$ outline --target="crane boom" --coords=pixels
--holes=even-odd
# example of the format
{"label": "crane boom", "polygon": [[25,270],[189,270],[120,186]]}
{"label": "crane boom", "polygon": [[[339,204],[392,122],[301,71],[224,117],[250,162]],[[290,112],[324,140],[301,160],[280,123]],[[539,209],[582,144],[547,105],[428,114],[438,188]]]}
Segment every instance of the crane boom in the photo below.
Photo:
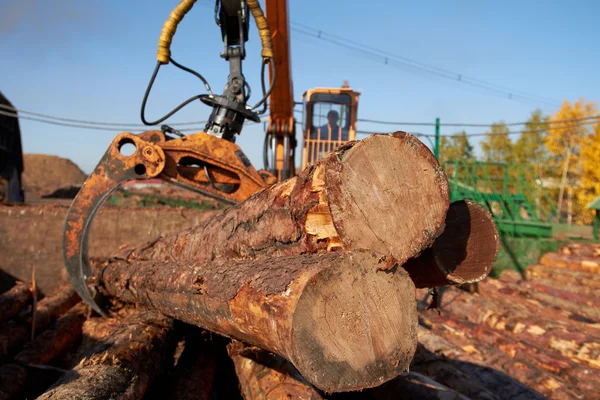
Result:
{"label": "crane boom", "polygon": [[[276,78],[269,102],[270,119],[265,141],[265,168],[267,169],[281,180],[295,175],[294,158],[294,152],[296,145],[296,135],[294,113],[294,103],[293,85],[291,73],[291,61],[289,25],[288,0],[265,0],[266,17],[271,33],[276,73]],[[268,68],[271,80],[273,76],[272,68]]]}

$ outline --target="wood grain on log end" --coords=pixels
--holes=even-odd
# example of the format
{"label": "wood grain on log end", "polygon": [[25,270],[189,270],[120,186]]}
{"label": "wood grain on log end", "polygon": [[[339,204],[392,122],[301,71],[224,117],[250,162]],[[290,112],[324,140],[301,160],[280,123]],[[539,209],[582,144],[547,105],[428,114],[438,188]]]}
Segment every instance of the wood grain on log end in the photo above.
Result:
{"label": "wood grain on log end", "polygon": [[406,272],[396,264],[390,265],[388,258],[374,252],[357,250],[278,257],[256,260],[232,260],[201,264],[164,264],[147,261],[126,262],[114,260],[96,268],[102,285],[101,291],[122,301],[136,303],[161,312],[171,317],[271,351],[291,361],[306,379],[318,389],[331,392],[351,391],[379,385],[403,372],[409,364],[416,348],[417,311],[414,285]]}
{"label": "wood grain on log end", "polygon": [[417,288],[480,282],[490,273],[500,248],[499,235],[492,216],[480,205],[469,200],[455,201],[450,206],[446,217],[444,232],[437,238],[432,247],[424,251],[420,256],[408,261],[403,266],[409,273]]}
{"label": "wood grain on log end", "polygon": [[[355,252],[346,257],[347,262],[321,271],[313,277],[305,288],[299,300],[293,317],[292,348],[292,361],[306,379],[325,392],[342,392],[374,387],[394,378],[406,370],[416,349],[417,326],[418,322],[414,286],[408,275],[400,267],[389,271],[373,268],[373,255],[365,252]],[[380,264],[387,263],[381,259]]]}
{"label": "wood grain on log end", "polygon": [[347,146],[328,157],[325,170],[326,193],[333,221],[345,249],[362,248],[392,254],[401,264],[430,246],[442,230],[449,203],[449,187],[446,175],[429,149],[416,136],[403,132],[392,134],[375,134],[351,146]]}

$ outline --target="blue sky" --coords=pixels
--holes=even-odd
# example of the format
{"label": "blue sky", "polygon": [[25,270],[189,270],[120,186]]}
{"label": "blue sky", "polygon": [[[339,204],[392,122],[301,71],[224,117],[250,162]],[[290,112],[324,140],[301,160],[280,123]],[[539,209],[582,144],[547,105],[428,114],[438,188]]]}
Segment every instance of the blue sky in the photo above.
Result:
{"label": "blue sky", "polygon": [[[597,101],[600,94],[600,82],[597,73],[600,62],[600,53],[595,51],[600,33],[597,17],[600,13],[600,2],[579,1],[568,4],[563,1],[451,1],[404,2],[385,0],[368,2],[289,0],[290,17],[293,27],[301,24],[430,65],[518,91],[524,91],[560,104],[564,99]],[[0,4],[0,90],[20,109],[69,118],[108,122],[141,123],[139,113],[142,97],[155,64],[156,46],[161,27],[178,0],[147,1],[90,0],[86,1],[4,0]],[[296,100],[308,88],[322,86],[339,86],[347,79],[353,88],[360,89],[359,118],[401,121],[429,121],[483,123],[526,120],[535,108],[547,113],[555,112],[559,106],[542,102],[513,100],[457,82],[384,64],[381,60],[304,35],[293,29],[291,33],[292,73]],[[199,0],[177,30],[172,49],[173,58],[205,75],[215,92],[221,92],[228,73],[227,65],[219,56],[222,46],[220,31],[213,21],[213,1]],[[71,159],[86,172],[91,172],[118,131],[100,131],[54,126],[32,121],[21,120],[24,152],[53,154]],[[148,119],[157,119],[187,97],[203,92],[203,87],[197,79],[170,65],[162,68],[148,104]],[[247,125],[237,141],[257,168],[262,168],[262,146],[264,135],[262,125]],[[248,56],[244,64],[245,76],[254,89],[253,104],[259,92],[260,42],[253,25],[247,49]],[[210,108],[195,102],[172,118],[171,122],[206,120]],[[432,127],[387,126],[359,123],[359,129],[386,132],[397,130],[432,133]],[[454,133],[457,128],[442,128],[444,134]],[[479,133],[483,128],[468,128],[466,132]]]}

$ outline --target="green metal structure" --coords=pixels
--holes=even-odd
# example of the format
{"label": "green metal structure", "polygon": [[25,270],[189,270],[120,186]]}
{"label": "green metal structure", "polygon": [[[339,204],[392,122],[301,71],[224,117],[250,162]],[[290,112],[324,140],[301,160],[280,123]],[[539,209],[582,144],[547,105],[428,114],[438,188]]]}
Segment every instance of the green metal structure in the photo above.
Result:
{"label": "green metal structure", "polygon": [[519,164],[457,160],[448,160],[442,165],[449,179],[451,201],[466,199],[473,200],[485,207],[493,216],[500,234],[504,236],[513,237],[548,238],[552,237],[553,226],[551,222],[558,218],[558,222],[562,222],[556,208],[531,167],[526,164]]}

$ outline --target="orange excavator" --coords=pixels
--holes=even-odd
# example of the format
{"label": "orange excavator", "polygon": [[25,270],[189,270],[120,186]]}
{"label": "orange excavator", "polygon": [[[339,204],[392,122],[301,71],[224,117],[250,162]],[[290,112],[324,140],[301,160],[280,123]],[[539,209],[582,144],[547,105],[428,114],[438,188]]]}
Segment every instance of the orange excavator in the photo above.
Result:
{"label": "orange excavator", "polygon": [[[141,120],[145,125],[162,127],[137,134],[123,132],[115,137],[106,152],[73,201],[66,218],[63,240],[63,255],[66,268],[74,288],[84,301],[100,314],[105,314],[99,305],[98,294],[90,292],[86,283],[91,274],[88,253],[88,236],[94,216],[102,204],[118,186],[128,180],[157,178],[232,204],[240,202],[276,182],[290,178],[296,174],[295,160],[297,143],[293,88],[291,73],[288,6],[287,0],[265,0],[266,16],[257,0],[216,0],[214,19],[221,30],[224,47],[221,57],[229,63],[229,75],[222,94],[214,94],[206,79],[199,73],[176,62],[171,55],[170,46],[178,25],[197,0],[181,0],[164,24],[159,40],[157,63],[142,101]],[[345,85],[341,88],[314,88],[303,93],[303,121],[302,170],[337,147],[356,138],[356,119],[359,94]],[[190,98],[158,120],[147,121],[144,108],[160,68],[168,63],[199,78],[208,92]],[[245,44],[249,38],[250,18],[255,20],[262,46],[261,98],[252,106],[248,104],[251,94],[250,84],[245,80],[242,67],[246,54]],[[257,170],[235,142],[246,120],[258,122],[268,109],[270,114],[264,141],[264,169]],[[186,135],[162,123],[184,107],[198,100],[213,109],[203,132]],[[136,147],[131,155],[123,151],[126,145]]]}

